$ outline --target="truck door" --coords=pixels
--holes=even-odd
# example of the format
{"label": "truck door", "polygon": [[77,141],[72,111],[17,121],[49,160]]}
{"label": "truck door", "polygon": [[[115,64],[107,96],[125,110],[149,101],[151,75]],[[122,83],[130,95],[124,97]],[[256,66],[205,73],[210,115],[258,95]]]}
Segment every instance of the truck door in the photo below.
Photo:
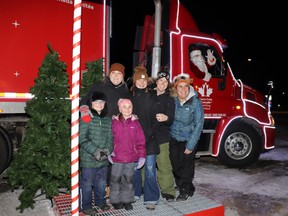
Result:
{"label": "truck door", "polygon": [[191,37],[183,37],[183,72],[188,73],[194,79],[193,83],[194,87],[202,101],[205,114],[205,118],[219,119],[229,114],[232,110],[233,84],[233,79],[230,73],[229,73],[227,65],[222,55],[222,48],[216,41],[205,37]]}

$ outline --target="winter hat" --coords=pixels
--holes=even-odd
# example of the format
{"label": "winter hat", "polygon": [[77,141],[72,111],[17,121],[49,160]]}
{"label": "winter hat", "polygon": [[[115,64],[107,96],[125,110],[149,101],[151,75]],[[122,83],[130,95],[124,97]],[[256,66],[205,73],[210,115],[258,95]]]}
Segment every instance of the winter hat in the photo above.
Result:
{"label": "winter hat", "polygon": [[108,110],[107,103],[104,104],[104,108],[102,110],[100,114],[95,110],[93,109],[91,109],[92,107],[92,102],[98,100],[106,101],[106,97],[104,93],[95,91],[95,92],[92,93],[91,98],[91,103],[90,108],[91,112],[93,116],[97,115],[101,117],[107,116],[108,112]]}
{"label": "winter hat", "polygon": [[104,94],[101,92],[93,92],[92,95],[91,100],[92,98],[92,102],[98,100],[106,101],[106,97],[105,94]]}
{"label": "winter hat", "polygon": [[125,68],[123,64],[119,63],[115,63],[111,65],[109,72],[109,74],[113,71],[120,71],[123,75],[124,77],[125,75]]}
{"label": "winter hat", "polygon": [[166,79],[169,83],[170,79],[170,75],[168,71],[159,71],[157,75],[157,80],[158,80],[164,77],[165,79],[166,77]]}
{"label": "winter hat", "polygon": [[134,69],[133,79],[133,83],[137,82],[136,81],[136,80],[141,79],[146,79],[148,82],[148,76],[146,67],[142,66],[136,66]]}
{"label": "winter hat", "polygon": [[174,87],[176,88],[178,84],[182,83],[183,82],[187,84],[188,85],[192,84],[193,80],[194,79],[190,78],[189,74],[186,74],[184,73],[179,75],[175,77],[174,77],[173,81],[174,83]]}
{"label": "winter hat", "polygon": [[197,56],[202,55],[201,51],[198,49],[193,50],[190,54],[190,59],[192,59]]}
{"label": "winter hat", "polygon": [[118,105],[120,113],[122,109],[125,105],[131,105],[133,107],[132,101],[129,99],[125,99],[121,98],[118,100]]}

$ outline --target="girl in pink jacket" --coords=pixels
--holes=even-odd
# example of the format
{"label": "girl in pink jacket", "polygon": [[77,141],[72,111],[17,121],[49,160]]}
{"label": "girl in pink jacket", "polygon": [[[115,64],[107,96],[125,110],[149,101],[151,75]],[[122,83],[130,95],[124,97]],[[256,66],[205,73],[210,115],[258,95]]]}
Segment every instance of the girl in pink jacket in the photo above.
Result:
{"label": "girl in pink jacket", "polygon": [[112,125],[113,139],[114,149],[112,154],[110,155],[109,160],[113,165],[112,166],[110,182],[110,202],[115,209],[122,209],[123,207],[127,210],[132,210],[133,208],[132,204],[134,201],[134,195],[133,180],[135,164],[138,162],[137,169],[139,169],[144,165],[145,161],[146,153],[145,142],[146,142],[144,133],[136,115],[132,114],[133,108],[132,103],[130,99],[119,99],[118,104],[120,113],[117,115],[112,117]]}

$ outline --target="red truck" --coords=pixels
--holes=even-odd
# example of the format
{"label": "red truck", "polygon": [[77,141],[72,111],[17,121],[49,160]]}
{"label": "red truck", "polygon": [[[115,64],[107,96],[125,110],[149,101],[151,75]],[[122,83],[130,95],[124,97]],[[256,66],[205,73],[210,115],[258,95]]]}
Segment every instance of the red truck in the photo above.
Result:
{"label": "red truck", "polygon": [[[155,13],[143,17],[144,23],[135,36],[135,51],[132,65],[145,65],[151,72],[151,77],[155,77],[160,68],[165,68],[171,73],[171,82],[175,76],[182,73],[189,74],[194,80],[193,86],[198,92],[203,104],[205,115],[205,124],[198,147],[197,155],[217,157],[221,163],[228,167],[243,167],[250,166],[258,160],[261,153],[274,148],[275,132],[275,123],[270,111],[269,101],[266,96],[235,78],[229,65],[224,56],[227,44],[220,35],[200,32],[196,23],[183,1],[175,0],[154,0]],[[24,137],[26,124],[29,119],[25,112],[26,101],[32,97],[28,90],[33,86],[39,68],[47,51],[47,44],[50,42],[54,50],[58,52],[62,61],[66,62],[70,81],[72,70],[72,54],[73,12],[74,8],[72,0],[32,0],[26,1],[15,0],[0,2],[0,16],[1,24],[0,45],[1,49],[0,60],[1,75],[0,82],[0,174],[8,167],[13,155],[16,151]],[[112,33],[112,0],[82,1],[81,56],[81,71],[85,71],[85,63],[103,58],[105,71],[107,74],[110,63],[110,41]],[[196,65],[193,60],[197,57],[202,58],[204,64]]]}

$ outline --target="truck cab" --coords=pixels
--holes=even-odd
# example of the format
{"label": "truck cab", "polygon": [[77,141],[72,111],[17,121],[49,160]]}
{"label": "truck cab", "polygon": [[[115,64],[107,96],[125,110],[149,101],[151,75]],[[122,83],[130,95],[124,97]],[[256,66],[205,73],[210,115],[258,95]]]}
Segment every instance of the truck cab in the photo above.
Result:
{"label": "truck cab", "polygon": [[[197,156],[210,156],[217,157],[221,163],[228,167],[234,167],[241,168],[249,166],[255,163],[258,159],[261,153],[270,149],[274,148],[275,132],[275,127],[274,120],[271,114],[268,100],[263,94],[249,86],[245,85],[241,80],[234,77],[231,67],[225,58],[225,51],[228,47],[226,41],[218,34],[209,34],[201,32],[192,16],[182,1],[175,0],[165,1],[155,1],[155,15],[146,17],[143,27],[143,36],[141,42],[140,49],[138,53],[141,57],[135,59],[142,59],[145,55],[144,61],[146,65],[151,66],[151,76],[155,77],[160,65],[171,73],[171,82],[175,76],[185,73],[190,75],[193,79],[193,86],[202,101],[205,117],[204,129],[198,145]],[[196,65],[193,61],[201,56],[201,64]],[[151,35],[155,35],[153,43]],[[151,44],[155,45],[151,49]],[[138,62],[139,65],[144,62]]]}

